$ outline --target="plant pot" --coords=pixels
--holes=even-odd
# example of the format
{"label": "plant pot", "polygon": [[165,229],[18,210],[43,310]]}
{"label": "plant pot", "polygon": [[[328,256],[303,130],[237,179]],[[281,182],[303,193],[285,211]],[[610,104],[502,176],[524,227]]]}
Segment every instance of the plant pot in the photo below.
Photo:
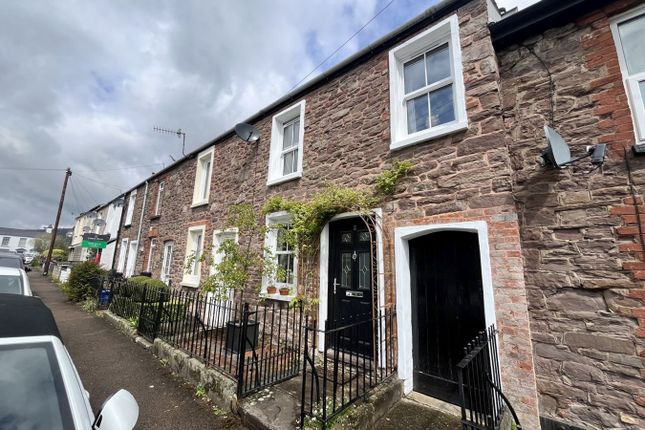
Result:
{"label": "plant pot", "polygon": [[268,287],[267,288],[267,294],[275,294],[277,292],[277,288],[274,286],[270,286]]}
{"label": "plant pot", "polygon": [[290,294],[290,289],[288,288],[280,288],[279,293],[280,291],[280,295],[285,296],[291,295]]}
{"label": "plant pot", "polygon": [[[242,334],[242,321],[227,321],[226,349],[237,354],[240,346],[240,337]],[[244,347],[244,351],[250,351],[256,348],[258,343],[259,329],[259,322],[250,319],[247,324],[246,340]]]}

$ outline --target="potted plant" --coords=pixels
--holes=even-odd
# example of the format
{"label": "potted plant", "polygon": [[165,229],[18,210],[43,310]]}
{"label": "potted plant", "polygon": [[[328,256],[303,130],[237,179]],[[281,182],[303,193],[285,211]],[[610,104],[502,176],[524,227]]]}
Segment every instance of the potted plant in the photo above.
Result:
{"label": "potted plant", "polygon": [[283,296],[287,296],[291,294],[291,289],[288,287],[281,287],[279,290],[280,295]]}
{"label": "potted plant", "polygon": [[267,294],[276,294],[277,292],[277,287],[273,285],[271,285],[267,287]]}

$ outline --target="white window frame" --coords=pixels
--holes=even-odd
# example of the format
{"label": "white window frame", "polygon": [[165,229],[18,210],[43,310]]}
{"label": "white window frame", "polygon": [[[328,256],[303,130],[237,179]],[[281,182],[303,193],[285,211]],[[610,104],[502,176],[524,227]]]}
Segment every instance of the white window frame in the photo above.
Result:
{"label": "white window frame", "polygon": [[[203,253],[205,238],[205,233],[206,229],[204,225],[190,227],[188,230],[186,244],[186,252],[184,261],[183,274],[181,285],[194,288],[198,287],[201,279],[201,271],[202,265],[199,259]],[[186,267],[189,259],[195,250],[199,256],[194,260],[193,265],[192,273],[189,273]],[[201,240],[197,250],[192,236],[199,232],[201,233]]]}
{"label": "white window frame", "polygon": [[156,242],[157,242],[156,238],[152,238],[150,241],[148,258],[146,268],[146,272],[151,272],[152,268],[152,262],[154,254],[156,247]]}
{"label": "white window frame", "polygon": [[136,262],[138,250],[138,240],[134,240],[129,243],[126,262],[125,266],[125,270],[124,277],[129,277],[134,275],[136,268]]}
{"label": "white window frame", "polygon": [[[452,15],[411,39],[389,51],[390,97],[390,126],[391,138],[390,149],[394,150],[416,144],[420,142],[439,137],[468,128],[462,60],[459,32],[459,24],[457,15]],[[431,91],[433,86],[442,87],[450,83],[446,80],[451,79],[453,91],[453,101],[456,120],[413,133],[408,133],[407,122],[407,111],[405,102],[404,77],[404,63],[443,44],[448,43],[451,61],[451,77],[419,90],[422,94]]]}
{"label": "white window frame", "polygon": [[117,272],[124,274],[125,268],[126,259],[129,248],[129,238],[125,238],[121,240],[121,244],[119,250],[119,257],[117,267]]}
{"label": "white window frame", "polygon": [[[261,293],[267,297],[275,300],[290,301],[294,298],[297,292],[298,266],[298,257],[294,249],[294,267],[293,276],[294,284],[279,283],[264,276],[262,280]],[[266,219],[265,248],[270,252],[273,258],[277,259],[277,248],[278,230],[274,227],[277,225],[286,225],[291,224],[292,220],[290,214],[284,211],[267,214]],[[284,286],[291,288],[292,294],[285,296],[280,295],[278,291],[274,294],[268,294],[267,291],[268,284],[274,284],[278,290]]]}
{"label": "white window frame", "polygon": [[10,244],[10,237],[5,236],[5,237],[2,238],[2,245],[0,246],[9,246]]}
{"label": "white window frame", "polygon": [[136,203],[137,190],[133,190],[135,191],[132,191],[129,197],[128,204],[124,226],[130,226],[132,223],[133,216],[134,212],[134,208]]}
{"label": "white window frame", "polygon": [[160,181],[158,185],[158,189],[157,198],[155,205],[155,210],[154,215],[159,217],[160,213],[161,207],[161,202],[163,194],[165,184],[164,181]]}
{"label": "white window frame", "polygon": [[[302,177],[303,167],[304,137],[305,115],[305,99],[277,114],[273,117],[268,172],[267,186],[274,185]],[[298,155],[297,159],[298,167],[295,171],[286,175],[283,174],[283,156],[285,152],[291,152],[291,148],[289,151],[283,151],[284,126],[299,117],[299,141],[297,145]]]}
{"label": "white window frame", "polygon": [[626,92],[628,97],[628,102],[632,115],[637,149],[645,151],[645,100],[639,89],[639,82],[645,81],[645,71],[630,76],[627,66],[627,63],[619,33],[618,27],[621,23],[645,14],[645,5],[642,5],[623,13],[610,19],[610,25],[617,52],[620,67]]}
{"label": "white window frame", "polygon": [[[192,207],[208,204],[210,195],[211,183],[213,167],[214,153],[214,149],[213,147],[200,153],[197,158]],[[206,171],[204,163],[209,163],[208,171]]]}
{"label": "white window frame", "polygon": [[174,244],[172,240],[163,242],[164,247],[162,265],[160,277],[161,280],[167,283],[170,278],[170,272],[172,264],[172,255]]}
{"label": "white window frame", "polygon": [[[230,320],[231,314],[230,304],[226,302],[234,300],[234,289],[229,289],[227,298],[221,301],[222,297],[216,297],[214,292],[210,292],[206,293],[207,301],[204,311],[204,316],[203,320],[207,326],[222,328]],[[210,275],[215,275],[215,265],[220,263],[223,259],[218,249],[221,245],[228,237],[233,236],[233,240],[239,244],[239,232],[237,228],[229,228],[231,229],[217,230],[213,230],[212,257],[212,264],[210,267]]]}

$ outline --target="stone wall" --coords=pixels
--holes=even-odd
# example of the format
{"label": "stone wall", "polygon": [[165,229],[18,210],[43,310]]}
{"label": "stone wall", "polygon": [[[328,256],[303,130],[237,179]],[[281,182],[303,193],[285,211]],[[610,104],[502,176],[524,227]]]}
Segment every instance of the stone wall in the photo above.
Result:
{"label": "stone wall", "polygon": [[[546,31],[498,54],[502,83],[504,122],[511,139],[510,151],[513,169],[513,189],[520,221],[526,285],[528,293],[541,414],[588,428],[641,428],[645,425],[644,346],[644,252],[636,212],[643,213],[642,196],[645,179],[645,158],[635,158],[630,149],[634,142],[632,122],[608,18],[642,2],[619,1],[563,27]],[[602,169],[593,171],[591,164],[586,161],[562,170],[540,168],[537,163],[539,154],[546,146],[542,127],[552,119],[554,127],[571,147],[573,156],[584,153],[585,145],[608,144],[608,155]],[[626,161],[633,172],[634,201]]]}
{"label": "stone wall", "polygon": [[[286,102],[256,122],[263,139],[256,145],[248,145],[232,135],[215,142],[214,164],[209,205],[191,208],[196,162],[192,157],[163,174],[165,186],[161,217],[152,219],[159,177],[151,180],[136,271],[142,270],[148,252],[147,243],[154,235],[158,244],[152,267],[153,277],[160,277],[163,241],[172,239],[175,243],[172,270],[172,283],[179,286],[182,276],[188,226],[206,224],[205,245],[211,247],[214,229],[222,228],[231,204],[250,201],[259,210],[269,196],[278,194],[303,200],[330,184],[359,188],[370,187],[375,177],[395,159],[411,159],[414,163],[414,172],[401,182],[394,197],[383,205],[384,251],[384,273],[386,302],[395,302],[393,235],[394,228],[408,225],[479,220],[488,222],[497,321],[500,331],[500,359],[505,367],[503,377],[504,388],[521,415],[524,428],[538,429],[537,400],[524,281],[518,220],[512,193],[512,171],[507,149],[509,145],[501,115],[501,99],[498,69],[487,25],[487,9],[485,0],[474,0],[458,10],[469,126],[467,130],[395,151],[390,151],[388,50],[382,50],[344,74],[332,79],[299,98]],[[302,99],[306,99],[303,176],[299,179],[270,187],[266,186],[272,115]],[[135,238],[138,226],[144,187],[140,186],[132,226],[121,229],[121,236]],[[251,246],[262,247],[262,238],[254,238]],[[202,267],[202,278],[208,274],[208,267]]]}

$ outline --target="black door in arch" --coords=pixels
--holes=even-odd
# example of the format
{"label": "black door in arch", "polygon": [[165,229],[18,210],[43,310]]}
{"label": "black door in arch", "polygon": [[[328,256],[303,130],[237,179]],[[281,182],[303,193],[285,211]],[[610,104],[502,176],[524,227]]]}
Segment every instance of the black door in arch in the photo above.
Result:
{"label": "black door in arch", "polygon": [[478,235],[470,232],[456,231],[441,231],[416,238],[409,241],[410,275],[411,283],[414,373],[413,380],[414,390],[454,404],[460,404],[458,388],[457,364],[464,356],[463,347],[485,328],[484,305]]}
{"label": "black door in arch", "polygon": [[[371,319],[373,306],[373,296],[372,281],[375,268],[372,263],[372,254],[370,248],[374,251],[374,233],[370,241],[370,231],[362,218],[359,217],[336,221],[330,223],[330,237],[328,301],[328,329],[336,328]],[[339,346],[345,350],[367,355],[372,352],[372,323],[364,323],[339,332]]]}

